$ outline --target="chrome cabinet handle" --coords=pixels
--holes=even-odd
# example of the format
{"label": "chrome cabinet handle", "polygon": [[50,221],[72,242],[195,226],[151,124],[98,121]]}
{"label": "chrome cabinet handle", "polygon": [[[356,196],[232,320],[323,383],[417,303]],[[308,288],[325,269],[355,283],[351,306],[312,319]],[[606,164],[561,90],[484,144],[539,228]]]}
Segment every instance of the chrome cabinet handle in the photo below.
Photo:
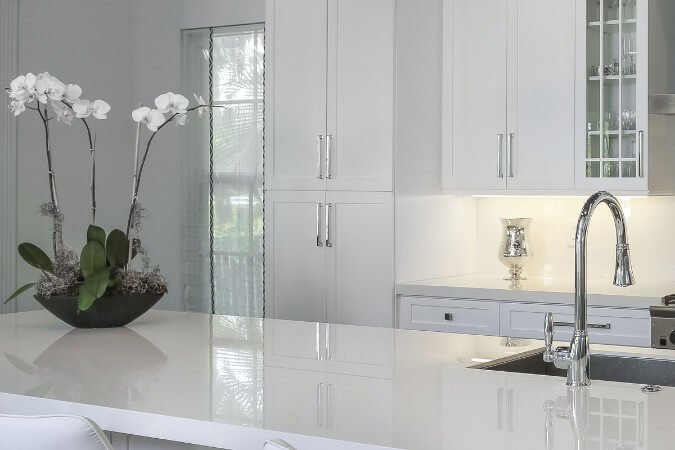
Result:
{"label": "chrome cabinet handle", "polygon": [[512,154],[513,140],[514,134],[510,132],[507,136],[507,165],[508,177],[512,178],[514,176],[513,173],[513,159]]}
{"label": "chrome cabinet handle", "polygon": [[324,134],[319,134],[316,141],[317,159],[317,179],[324,179],[323,167],[322,160],[322,143],[324,138]]}
{"label": "chrome cabinet handle", "polygon": [[[600,324],[594,324],[590,323],[586,325],[588,329],[604,329],[609,330],[611,329],[611,325],[610,323]],[[553,322],[554,327],[574,327],[575,325],[574,323],[568,322]]]}
{"label": "chrome cabinet handle", "polygon": [[334,135],[327,135],[326,152],[326,172],[328,180],[333,178],[332,167],[332,143],[334,139]]}
{"label": "chrome cabinet handle", "polygon": [[499,133],[498,135],[497,133],[497,170],[498,178],[503,178],[503,172],[502,155],[503,137],[503,133]]}
{"label": "chrome cabinet handle", "polygon": [[316,404],[317,402],[317,412],[316,410],[317,418],[317,427],[323,427],[323,404],[322,399],[323,395],[322,394],[324,383],[322,382],[317,384],[316,395],[317,399]]}
{"label": "chrome cabinet handle", "polygon": [[316,206],[316,246],[319,247],[323,247],[323,242],[321,232],[321,213],[323,208],[323,204],[321,203],[317,203]]}
{"label": "chrome cabinet handle", "polygon": [[643,162],[644,152],[643,154],[644,146],[644,131],[638,131],[638,152],[637,156],[638,174],[639,177],[642,178],[644,177],[644,166]]}
{"label": "chrome cabinet handle", "polygon": [[506,400],[507,428],[506,426],[508,432],[514,432],[513,419],[513,389],[507,389],[506,394]]}
{"label": "chrome cabinet handle", "polygon": [[332,215],[333,207],[333,203],[327,203],[326,220],[326,238],[325,245],[329,248],[333,247],[332,236],[332,229],[331,225],[333,214]]}
{"label": "chrome cabinet handle", "polygon": [[327,428],[332,428],[332,422],[331,401],[331,397],[332,385],[330,382],[327,386],[326,393],[326,422]]}

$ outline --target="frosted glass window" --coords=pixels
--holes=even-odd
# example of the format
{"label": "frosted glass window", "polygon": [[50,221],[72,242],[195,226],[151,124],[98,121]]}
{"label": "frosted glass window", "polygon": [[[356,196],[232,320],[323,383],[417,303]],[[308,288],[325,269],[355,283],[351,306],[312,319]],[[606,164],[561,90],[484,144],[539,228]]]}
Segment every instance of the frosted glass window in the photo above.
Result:
{"label": "frosted glass window", "polygon": [[262,24],[188,30],[183,30],[183,81],[185,93],[195,93],[218,107],[207,118],[194,118],[188,125],[186,148],[183,164],[184,204],[183,212],[184,302],[187,310],[257,317],[263,317],[263,198],[264,28]]}

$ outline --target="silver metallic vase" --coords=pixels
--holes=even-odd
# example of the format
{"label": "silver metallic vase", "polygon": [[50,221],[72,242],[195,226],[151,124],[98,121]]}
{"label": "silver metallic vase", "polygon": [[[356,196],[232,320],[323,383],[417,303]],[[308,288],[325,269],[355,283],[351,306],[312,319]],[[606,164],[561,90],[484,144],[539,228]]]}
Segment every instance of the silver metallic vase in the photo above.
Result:
{"label": "silver metallic vase", "polygon": [[530,227],[532,220],[531,218],[501,218],[502,228],[502,239],[498,256],[501,263],[508,267],[510,276],[504,279],[509,281],[524,280],[523,274],[523,270],[525,263],[532,257],[532,247],[530,239]]}

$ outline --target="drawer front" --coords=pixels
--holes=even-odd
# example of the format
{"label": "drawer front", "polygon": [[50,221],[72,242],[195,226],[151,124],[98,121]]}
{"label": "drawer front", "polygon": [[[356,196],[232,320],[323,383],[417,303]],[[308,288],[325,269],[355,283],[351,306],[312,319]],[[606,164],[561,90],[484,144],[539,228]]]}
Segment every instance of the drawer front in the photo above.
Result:
{"label": "drawer front", "polygon": [[[648,310],[639,310],[597,307],[588,307],[588,314],[590,343],[650,347],[650,316]],[[511,303],[506,302],[501,304],[501,322],[500,327],[502,336],[507,336],[540,339],[544,339],[544,314],[552,311],[554,322],[574,323],[574,305],[558,305]],[[554,328],[554,340],[559,341],[570,341],[575,327],[563,327],[559,326]]]}
{"label": "drawer front", "polygon": [[499,303],[491,301],[439,298],[401,296],[399,300],[399,324],[400,328],[432,331],[499,336]]}

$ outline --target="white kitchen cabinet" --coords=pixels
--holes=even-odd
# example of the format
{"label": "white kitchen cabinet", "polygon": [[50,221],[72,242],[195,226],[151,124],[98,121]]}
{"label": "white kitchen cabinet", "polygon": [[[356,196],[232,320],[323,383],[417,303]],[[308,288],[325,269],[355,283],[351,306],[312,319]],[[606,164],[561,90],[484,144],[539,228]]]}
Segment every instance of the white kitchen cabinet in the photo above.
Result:
{"label": "white kitchen cabinet", "polygon": [[266,315],[272,318],[316,322],[324,322],[326,318],[326,254],[323,240],[324,235],[325,193],[321,191],[294,192],[278,191],[266,192],[265,221],[265,275]]}
{"label": "white kitchen cabinet", "polygon": [[358,0],[268,0],[266,28],[266,190],[320,190],[391,191],[393,186],[394,52],[395,0],[373,0],[365,3]]}
{"label": "white kitchen cabinet", "polygon": [[267,11],[265,52],[266,64],[266,79],[265,168],[267,189],[291,189],[320,190],[325,189],[325,180],[318,178],[322,146],[326,128],[327,51],[327,4],[326,0],[268,0],[266,5]]}
{"label": "white kitchen cabinet", "polygon": [[[648,310],[641,310],[622,308],[588,307],[588,331],[591,343],[647,347],[651,346],[650,323],[650,315]],[[566,323],[573,326],[557,326],[554,330],[554,338],[558,341],[566,341],[571,340],[574,329],[574,305],[558,305],[527,303],[517,303],[503,302],[501,306],[501,335],[516,337],[543,339],[544,316],[546,312],[552,312],[554,321]]]}
{"label": "white kitchen cabinet", "polygon": [[507,12],[505,0],[444,0],[443,101],[443,179],[445,188],[449,190],[472,190],[491,189],[502,190],[506,188],[506,180],[504,176],[504,141],[506,130],[506,100]]}
{"label": "white kitchen cabinet", "polygon": [[393,193],[313,192],[269,191],[266,200],[266,263],[265,267],[267,318],[391,327],[393,323],[394,295],[394,229]]}
{"label": "white kitchen cabinet", "polygon": [[[533,0],[444,0],[443,127],[444,187],[451,191],[519,191],[531,189],[561,190],[574,188],[574,128],[575,6],[573,2],[561,2]],[[552,24],[549,17],[556,17]]]}
{"label": "white kitchen cabinet", "polygon": [[[507,133],[505,140],[506,185],[508,190],[572,190],[574,186],[575,104],[575,5],[573,1],[539,0],[508,0],[508,15],[507,105]],[[554,16],[555,20],[545,20]]]}
{"label": "white kitchen cabinet", "polygon": [[328,298],[328,322],[387,327],[392,327],[394,319],[394,225],[393,197],[390,193],[327,192],[326,197],[328,226],[326,239]]}
{"label": "white kitchen cabinet", "polygon": [[610,0],[577,0],[577,102],[576,187],[587,191],[600,189],[637,194],[672,194],[675,190],[672,171],[675,166],[675,155],[672,151],[674,117],[651,115],[649,109],[649,95],[675,92],[675,84],[668,76],[675,37],[663,28],[663,23],[672,21],[675,16],[675,3],[667,0],[640,0],[616,3]]}
{"label": "white kitchen cabinet", "polygon": [[327,182],[327,190],[392,191],[393,176],[394,62],[395,0],[328,0],[328,88],[327,133],[330,150],[326,157],[329,168]]}
{"label": "white kitchen cabinet", "polygon": [[456,299],[446,299],[426,297],[401,296],[399,300],[399,324],[401,328],[431,331],[441,331],[455,333],[499,336],[499,302]]}

